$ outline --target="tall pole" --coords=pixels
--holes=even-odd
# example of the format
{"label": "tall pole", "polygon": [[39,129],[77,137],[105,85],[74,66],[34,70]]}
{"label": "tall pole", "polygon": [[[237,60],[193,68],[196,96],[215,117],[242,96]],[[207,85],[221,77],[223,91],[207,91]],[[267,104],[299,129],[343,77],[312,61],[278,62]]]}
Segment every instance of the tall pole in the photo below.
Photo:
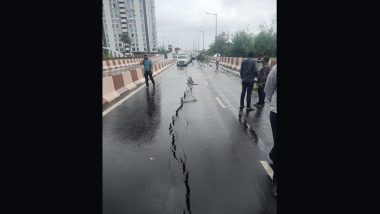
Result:
{"label": "tall pole", "polygon": [[204,53],[204,31],[200,30],[198,30],[198,31],[203,33],[203,51]]}
{"label": "tall pole", "polygon": [[215,42],[216,44],[217,34],[217,13],[213,14],[215,13],[210,13],[206,12],[206,14],[213,15],[215,16],[215,24],[216,22],[215,29]]}
{"label": "tall pole", "polygon": [[198,46],[197,50],[199,53],[199,32],[197,33],[198,39]]}
{"label": "tall pole", "polygon": [[202,31],[203,35],[203,53],[204,51],[204,31]]}
{"label": "tall pole", "polygon": [[215,36],[215,42],[216,44],[217,34],[217,14],[215,14],[216,16],[216,23]]}

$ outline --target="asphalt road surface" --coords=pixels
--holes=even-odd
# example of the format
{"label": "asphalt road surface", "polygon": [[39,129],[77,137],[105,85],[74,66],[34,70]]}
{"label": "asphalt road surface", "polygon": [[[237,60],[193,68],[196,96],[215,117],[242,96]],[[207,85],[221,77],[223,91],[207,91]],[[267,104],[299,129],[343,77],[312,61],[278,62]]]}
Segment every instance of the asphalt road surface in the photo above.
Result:
{"label": "asphalt road surface", "polygon": [[[276,202],[271,193],[271,181],[266,171],[260,163],[272,147],[273,142],[269,119],[269,106],[247,113],[245,110],[239,114],[239,104],[241,88],[240,78],[220,69],[216,72],[215,67],[195,62],[185,67],[178,67],[174,64],[167,70],[155,77],[156,87],[151,84],[147,90],[144,85],[124,102],[103,117],[103,214],[148,213],[189,213],[200,214],[263,213],[267,214],[276,213]],[[189,75],[195,83],[191,90],[186,83]],[[259,99],[253,95],[252,105]]]}

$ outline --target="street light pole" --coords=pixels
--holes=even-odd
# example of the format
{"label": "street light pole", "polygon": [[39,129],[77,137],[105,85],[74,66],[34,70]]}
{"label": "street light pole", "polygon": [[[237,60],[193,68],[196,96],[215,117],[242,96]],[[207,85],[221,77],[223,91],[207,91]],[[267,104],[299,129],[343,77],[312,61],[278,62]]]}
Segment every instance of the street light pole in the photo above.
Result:
{"label": "street light pole", "polygon": [[217,35],[217,13],[213,14],[215,13],[210,13],[206,12],[206,14],[213,15],[215,15],[215,23],[216,21],[215,30],[215,41],[216,43]]}
{"label": "street light pole", "polygon": [[202,31],[203,35],[203,40],[202,45],[203,43],[203,53],[204,51],[204,31]]}
{"label": "street light pole", "polygon": [[198,31],[203,33],[203,51],[204,53],[204,31],[200,30],[198,30]]}
{"label": "street light pole", "polygon": [[199,31],[197,34],[198,39],[198,43],[197,50],[199,54]]}

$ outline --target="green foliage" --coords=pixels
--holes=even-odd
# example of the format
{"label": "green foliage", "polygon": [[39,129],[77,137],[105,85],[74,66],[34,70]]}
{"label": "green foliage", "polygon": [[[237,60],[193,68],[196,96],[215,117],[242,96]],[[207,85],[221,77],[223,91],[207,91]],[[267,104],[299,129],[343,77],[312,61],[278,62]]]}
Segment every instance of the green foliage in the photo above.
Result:
{"label": "green foliage", "polygon": [[112,56],[109,52],[108,50],[104,49],[102,51],[102,59],[105,60],[110,60],[115,58],[113,57]]}
{"label": "green foliage", "polygon": [[253,34],[249,34],[245,31],[237,31],[239,32],[235,32],[233,37],[232,40],[232,46],[230,50],[230,55],[236,57],[246,57],[249,51],[251,51],[255,48],[253,48],[254,40]]}
{"label": "green foliage", "polygon": [[260,32],[256,37],[255,35],[254,49],[256,53],[264,55],[264,56],[275,57],[277,56],[277,35],[275,27],[275,22],[272,21],[272,25],[270,26],[264,24],[260,25]]}
{"label": "green foliage", "polygon": [[225,32],[224,32],[217,36],[216,41],[210,45],[208,51],[207,49],[207,54],[213,56],[216,52],[223,56],[234,57],[247,57],[248,51],[254,51],[256,58],[260,53],[264,56],[275,57],[277,56],[277,43],[276,20],[276,16],[274,16],[269,25],[264,23],[259,26],[260,32],[256,35],[241,30],[234,33],[232,37],[232,43],[228,42],[229,39]]}
{"label": "green foliage", "polygon": [[158,49],[158,53],[167,53],[167,50],[163,48],[159,47]]}
{"label": "green foliage", "polygon": [[229,43],[226,35],[224,32],[217,36],[216,42],[214,41],[215,42],[211,44],[209,49],[207,51],[207,55],[212,55],[216,53],[218,53],[222,55],[226,55],[229,54],[231,47],[232,43]]}

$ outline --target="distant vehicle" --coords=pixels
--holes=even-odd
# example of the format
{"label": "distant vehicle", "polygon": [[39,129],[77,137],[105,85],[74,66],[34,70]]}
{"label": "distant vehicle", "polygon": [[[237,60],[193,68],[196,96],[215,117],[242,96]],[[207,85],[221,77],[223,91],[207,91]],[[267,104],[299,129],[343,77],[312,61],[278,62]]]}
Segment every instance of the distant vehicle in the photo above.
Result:
{"label": "distant vehicle", "polygon": [[203,54],[199,54],[196,58],[197,62],[200,61],[204,61],[205,57],[205,55]]}
{"label": "distant vehicle", "polygon": [[187,66],[190,62],[190,56],[186,54],[179,54],[177,60],[177,66],[181,66],[182,65]]}

